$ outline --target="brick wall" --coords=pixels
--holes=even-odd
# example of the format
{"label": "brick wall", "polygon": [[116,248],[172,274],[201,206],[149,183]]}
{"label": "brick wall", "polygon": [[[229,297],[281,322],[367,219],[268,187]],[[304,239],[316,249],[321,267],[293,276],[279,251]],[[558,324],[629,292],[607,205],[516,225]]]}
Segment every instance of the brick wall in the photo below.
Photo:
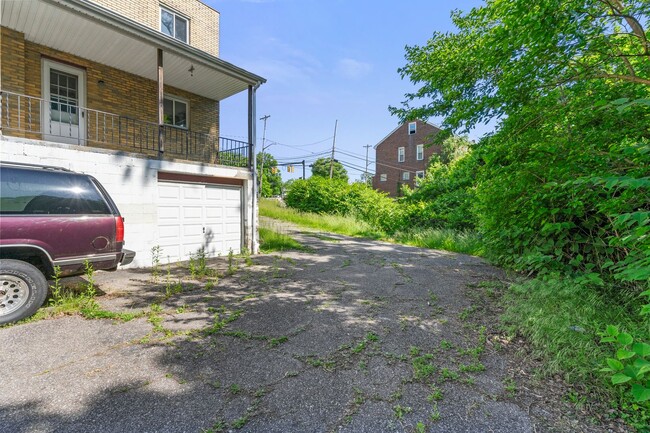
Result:
{"label": "brick wall", "polygon": [[[386,192],[393,197],[399,196],[400,184],[406,184],[413,188],[415,184],[416,171],[425,171],[429,160],[434,153],[440,153],[440,146],[429,145],[434,137],[440,130],[432,125],[418,120],[415,134],[408,135],[408,122],[403,124],[381,142],[375,150],[376,170],[373,179],[373,188]],[[417,161],[417,144],[424,144],[424,160]],[[405,147],[405,155],[404,162],[398,162],[398,147]],[[402,176],[405,171],[409,172],[409,180],[405,181]],[[386,174],[386,181],[381,181],[381,174]]]}
{"label": "brick wall", "polygon": [[158,31],[160,30],[160,5],[189,19],[189,44],[214,56],[219,56],[219,12],[197,0],[166,0],[162,1],[154,0],[90,0],[95,3]]}
{"label": "brick wall", "polygon": [[[156,123],[158,119],[157,96],[157,83],[151,80],[40,45],[24,40],[24,34],[2,27],[2,88],[6,90],[42,98],[42,59],[45,58],[83,69],[86,76],[86,108],[114,114],[124,117]],[[191,131],[218,136],[219,102],[169,86],[165,86],[165,93],[187,100],[189,104],[189,126]],[[40,113],[37,107],[33,107],[33,129],[40,132]],[[90,139],[95,136],[95,123],[89,118],[87,135]],[[174,146],[184,146],[182,142],[170,142],[167,150],[172,151]],[[25,134],[27,138],[40,139],[40,134]],[[115,149],[120,147],[108,143],[100,146]],[[109,133],[115,134],[116,126]],[[157,139],[153,134],[150,139]]]}

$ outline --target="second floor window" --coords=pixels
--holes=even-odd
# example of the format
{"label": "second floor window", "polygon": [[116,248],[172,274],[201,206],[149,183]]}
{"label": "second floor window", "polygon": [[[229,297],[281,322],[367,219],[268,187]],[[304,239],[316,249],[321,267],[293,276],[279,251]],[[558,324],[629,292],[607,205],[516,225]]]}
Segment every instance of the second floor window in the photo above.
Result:
{"label": "second floor window", "polygon": [[164,108],[164,124],[185,128],[188,128],[188,103],[185,101],[170,97],[165,97],[163,102]]}
{"label": "second floor window", "polygon": [[398,162],[404,162],[405,160],[405,148],[403,147],[399,147],[398,150]]}
{"label": "second floor window", "polygon": [[418,144],[416,150],[416,159],[419,161],[424,159],[424,145],[422,144]]}
{"label": "second floor window", "polygon": [[167,9],[161,7],[160,14],[161,18],[160,27],[161,32],[183,42],[188,43],[188,31],[189,23],[187,19]]}

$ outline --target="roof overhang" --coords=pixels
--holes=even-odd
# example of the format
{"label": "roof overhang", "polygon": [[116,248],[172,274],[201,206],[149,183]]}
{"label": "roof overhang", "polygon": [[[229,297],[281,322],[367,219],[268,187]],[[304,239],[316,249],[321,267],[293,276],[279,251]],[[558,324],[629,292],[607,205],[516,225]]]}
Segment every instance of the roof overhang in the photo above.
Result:
{"label": "roof overhang", "polygon": [[[163,49],[163,64],[165,84],[215,100],[222,100],[249,88],[261,85],[265,79],[207,53],[190,46],[87,0],[2,0],[0,7],[2,11],[1,22],[3,26],[24,33],[26,40],[153,80],[157,80],[157,49]],[[193,66],[193,72],[188,71]]]}

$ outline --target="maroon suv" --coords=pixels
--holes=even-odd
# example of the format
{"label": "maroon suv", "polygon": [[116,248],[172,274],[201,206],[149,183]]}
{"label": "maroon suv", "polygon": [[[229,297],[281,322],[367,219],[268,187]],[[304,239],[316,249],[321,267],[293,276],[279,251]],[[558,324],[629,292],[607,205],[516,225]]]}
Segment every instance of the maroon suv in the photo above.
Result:
{"label": "maroon suv", "polygon": [[115,270],[119,264],[125,265],[133,260],[135,253],[124,249],[124,221],[113,201],[99,182],[91,176],[55,167],[0,162],[0,324],[16,321],[34,314],[44,301],[49,290],[46,279],[54,275],[54,268],[59,266],[62,276],[83,274],[85,261],[90,262],[94,270]]}

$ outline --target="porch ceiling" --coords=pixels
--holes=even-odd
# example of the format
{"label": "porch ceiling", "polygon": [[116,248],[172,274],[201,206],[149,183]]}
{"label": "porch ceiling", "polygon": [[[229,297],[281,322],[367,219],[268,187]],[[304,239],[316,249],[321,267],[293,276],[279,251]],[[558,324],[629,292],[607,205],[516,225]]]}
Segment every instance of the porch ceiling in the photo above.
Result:
{"label": "porch ceiling", "polygon": [[[86,0],[2,0],[1,25],[23,33],[27,40],[144,77],[153,80],[157,80],[157,49],[162,48],[164,52],[164,83],[215,100],[222,100],[253,86],[264,83],[265,79],[197,49],[189,46]],[[187,70],[194,65],[193,77]]]}

